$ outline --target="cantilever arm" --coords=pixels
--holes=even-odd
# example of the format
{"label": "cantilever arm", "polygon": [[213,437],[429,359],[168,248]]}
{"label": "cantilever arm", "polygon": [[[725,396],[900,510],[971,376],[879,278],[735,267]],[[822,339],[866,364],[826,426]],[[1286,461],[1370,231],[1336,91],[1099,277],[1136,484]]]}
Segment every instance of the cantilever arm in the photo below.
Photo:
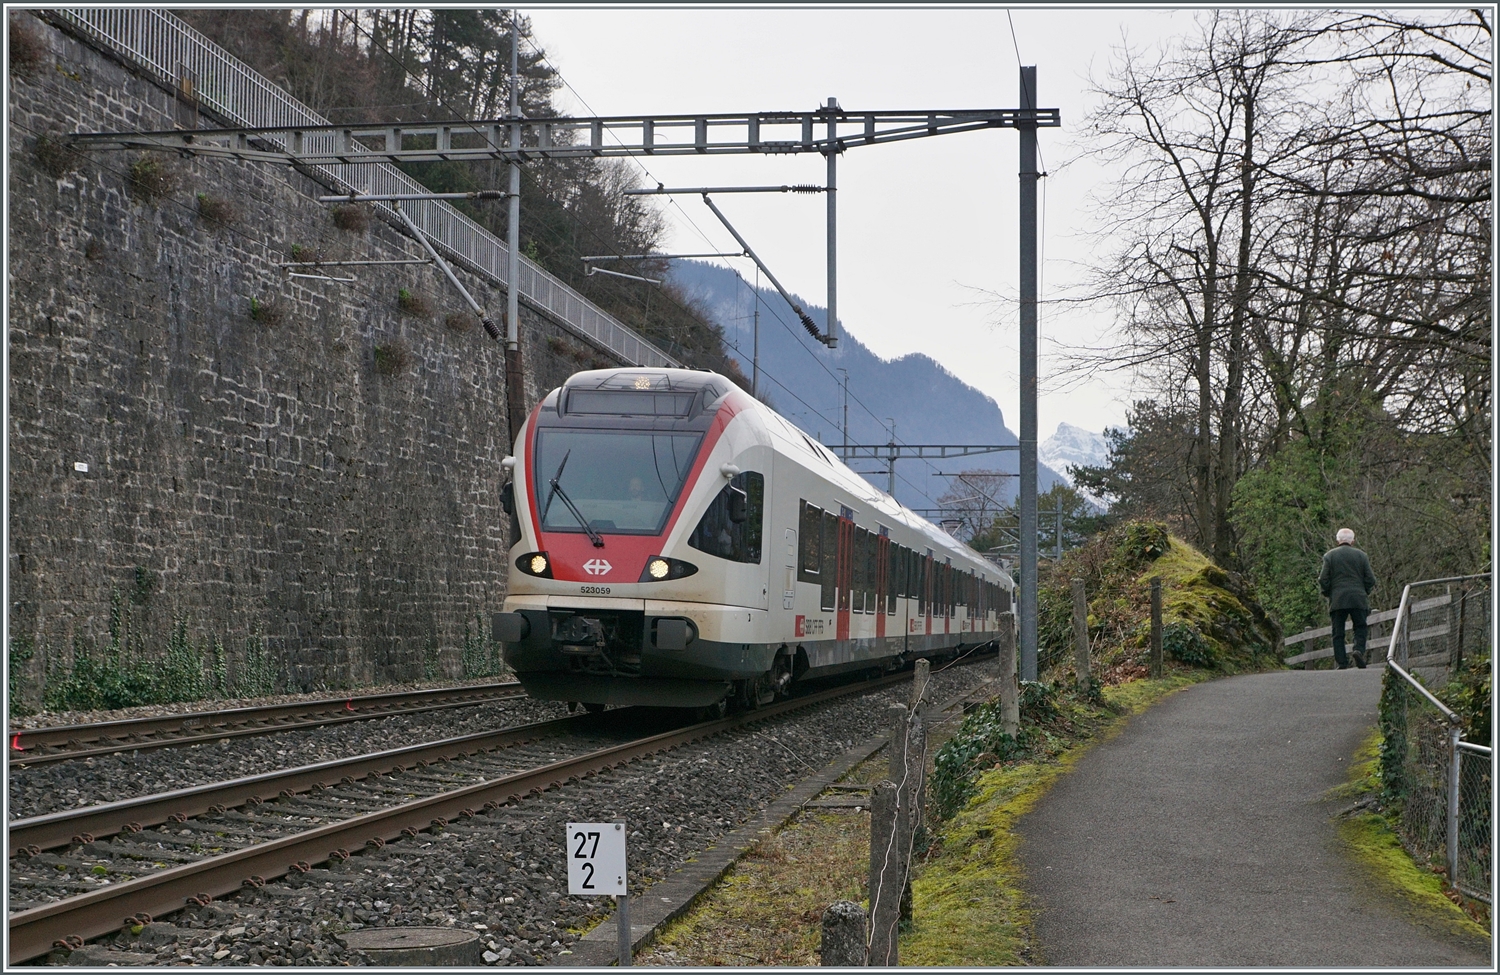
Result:
{"label": "cantilever arm", "polygon": [[812,337],[825,344],[829,344],[829,336],[821,333],[816,324],[789,294],[741,235],[736,230],[705,192],[702,196],[704,201],[720,221],[743,248],[745,252],[757,265],[800,319],[805,328]]}

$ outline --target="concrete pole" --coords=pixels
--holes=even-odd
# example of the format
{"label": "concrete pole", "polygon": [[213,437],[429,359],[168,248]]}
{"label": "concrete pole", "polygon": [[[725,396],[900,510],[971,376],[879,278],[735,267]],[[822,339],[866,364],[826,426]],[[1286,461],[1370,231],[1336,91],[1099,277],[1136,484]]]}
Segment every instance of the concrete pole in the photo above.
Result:
{"label": "concrete pole", "polygon": [[830,142],[829,150],[826,154],[827,176],[826,192],[827,204],[827,319],[825,329],[827,348],[836,348],[838,344],[836,269],[836,164],[837,154],[835,140],[837,135],[835,113],[838,108],[837,99],[831,96],[827,100],[828,119],[827,124],[827,135]]}
{"label": "concrete pole", "polygon": [[[1034,121],[1022,121],[1017,126],[1020,138],[1020,202],[1019,296],[1020,300],[1019,512],[1020,556],[1019,631],[1020,679],[1036,681],[1038,644],[1037,593],[1038,524],[1037,519],[1037,197],[1037,127]],[[1037,74],[1035,65],[1020,68],[1021,107],[1024,112],[1037,108]]]}
{"label": "concrete pole", "polygon": [[894,967],[897,963],[897,930],[899,922],[899,902],[902,889],[902,869],[896,839],[898,828],[898,787],[887,779],[871,788],[871,840],[868,890],[870,898],[868,953],[868,964],[873,967]]}
{"label": "concrete pole", "polygon": [[922,704],[930,677],[930,661],[924,658],[915,661],[911,697],[911,707],[916,708]]}
{"label": "concrete pole", "polygon": [[822,917],[820,953],[820,964],[824,967],[865,967],[867,963],[866,934],[867,915],[863,908],[851,901],[841,900],[835,902],[826,909]]}
{"label": "concrete pole", "polygon": [[[519,340],[519,277],[520,169],[518,160],[512,159],[508,164],[509,186],[507,241],[508,250],[506,320],[506,376],[507,416],[512,453],[519,449],[516,441],[526,413],[524,389],[524,378]],[[519,11],[511,10],[512,43],[510,85],[510,116],[514,120],[510,127],[510,147],[519,150],[521,143],[519,96]]]}
{"label": "concrete pole", "polygon": [[899,784],[906,779],[906,753],[908,737],[906,733],[906,724],[908,709],[905,705],[893,704],[887,708],[888,724],[891,730],[888,774],[891,780]]}
{"label": "concrete pole", "polygon": [[1080,694],[1087,694],[1089,688],[1090,666],[1090,652],[1087,621],[1087,605],[1084,581],[1080,579],[1073,579],[1071,584],[1073,607],[1073,622],[1075,642],[1075,668],[1076,684]]}

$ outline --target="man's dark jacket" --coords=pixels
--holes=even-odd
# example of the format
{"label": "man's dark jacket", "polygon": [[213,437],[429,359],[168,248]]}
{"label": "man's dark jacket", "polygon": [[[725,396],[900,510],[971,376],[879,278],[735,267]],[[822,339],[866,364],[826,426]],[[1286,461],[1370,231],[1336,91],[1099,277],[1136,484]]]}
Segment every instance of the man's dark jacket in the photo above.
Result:
{"label": "man's dark jacket", "polygon": [[1330,600],[1330,610],[1360,609],[1368,612],[1369,606],[1367,595],[1377,585],[1367,555],[1361,550],[1350,545],[1340,545],[1324,554],[1318,582],[1323,595]]}

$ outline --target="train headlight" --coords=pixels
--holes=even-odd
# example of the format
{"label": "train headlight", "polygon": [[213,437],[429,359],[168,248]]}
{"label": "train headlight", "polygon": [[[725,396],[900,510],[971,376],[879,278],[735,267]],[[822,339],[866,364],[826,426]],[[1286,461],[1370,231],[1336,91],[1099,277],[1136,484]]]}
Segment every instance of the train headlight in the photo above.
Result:
{"label": "train headlight", "polygon": [[542,578],[553,578],[549,556],[544,552],[535,552],[522,555],[516,561],[516,566],[522,573]]}
{"label": "train headlight", "polygon": [[675,580],[695,574],[698,570],[697,566],[684,561],[664,556],[656,555],[648,559],[638,581],[642,583]]}

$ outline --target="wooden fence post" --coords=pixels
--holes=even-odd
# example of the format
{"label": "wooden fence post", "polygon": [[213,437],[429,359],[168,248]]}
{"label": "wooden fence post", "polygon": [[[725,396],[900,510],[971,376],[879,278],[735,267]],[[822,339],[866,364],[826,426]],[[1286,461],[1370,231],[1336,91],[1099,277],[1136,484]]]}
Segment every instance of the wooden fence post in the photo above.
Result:
{"label": "wooden fence post", "polygon": [[870,926],[868,964],[874,967],[894,967],[897,963],[897,930],[899,922],[899,902],[902,889],[904,864],[898,853],[898,789],[895,783],[886,779],[871,788],[871,831],[869,889],[870,904],[869,917]]}
{"label": "wooden fence post", "polygon": [[1017,669],[1015,634],[1013,626],[1013,613],[999,614],[998,660],[999,698],[1001,710],[1002,731],[1014,737],[1019,732],[1019,691]]}
{"label": "wooden fence post", "polygon": [[820,951],[820,964],[825,967],[865,967],[867,963],[866,930],[867,915],[861,906],[851,901],[841,900],[835,902],[826,909],[822,917],[822,925]]}
{"label": "wooden fence post", "polygon": [[1160,678],[1163,674],[1162,615],[1162,599],[1161,580],[1159,576],[1152,576],[1150,580],[1151,603],[1150,636],[1150,677]]}
{"label": "wooden fence post", "polygon": [[1083,695],[1087,695],[1090,684],[1090,653],[1087,618],[1087,604],[1084,581],[1080,579],[1073,579],[1071,584],[1073,611],[1073,624],[1075,643],[1075,673],[1078,692]]}

